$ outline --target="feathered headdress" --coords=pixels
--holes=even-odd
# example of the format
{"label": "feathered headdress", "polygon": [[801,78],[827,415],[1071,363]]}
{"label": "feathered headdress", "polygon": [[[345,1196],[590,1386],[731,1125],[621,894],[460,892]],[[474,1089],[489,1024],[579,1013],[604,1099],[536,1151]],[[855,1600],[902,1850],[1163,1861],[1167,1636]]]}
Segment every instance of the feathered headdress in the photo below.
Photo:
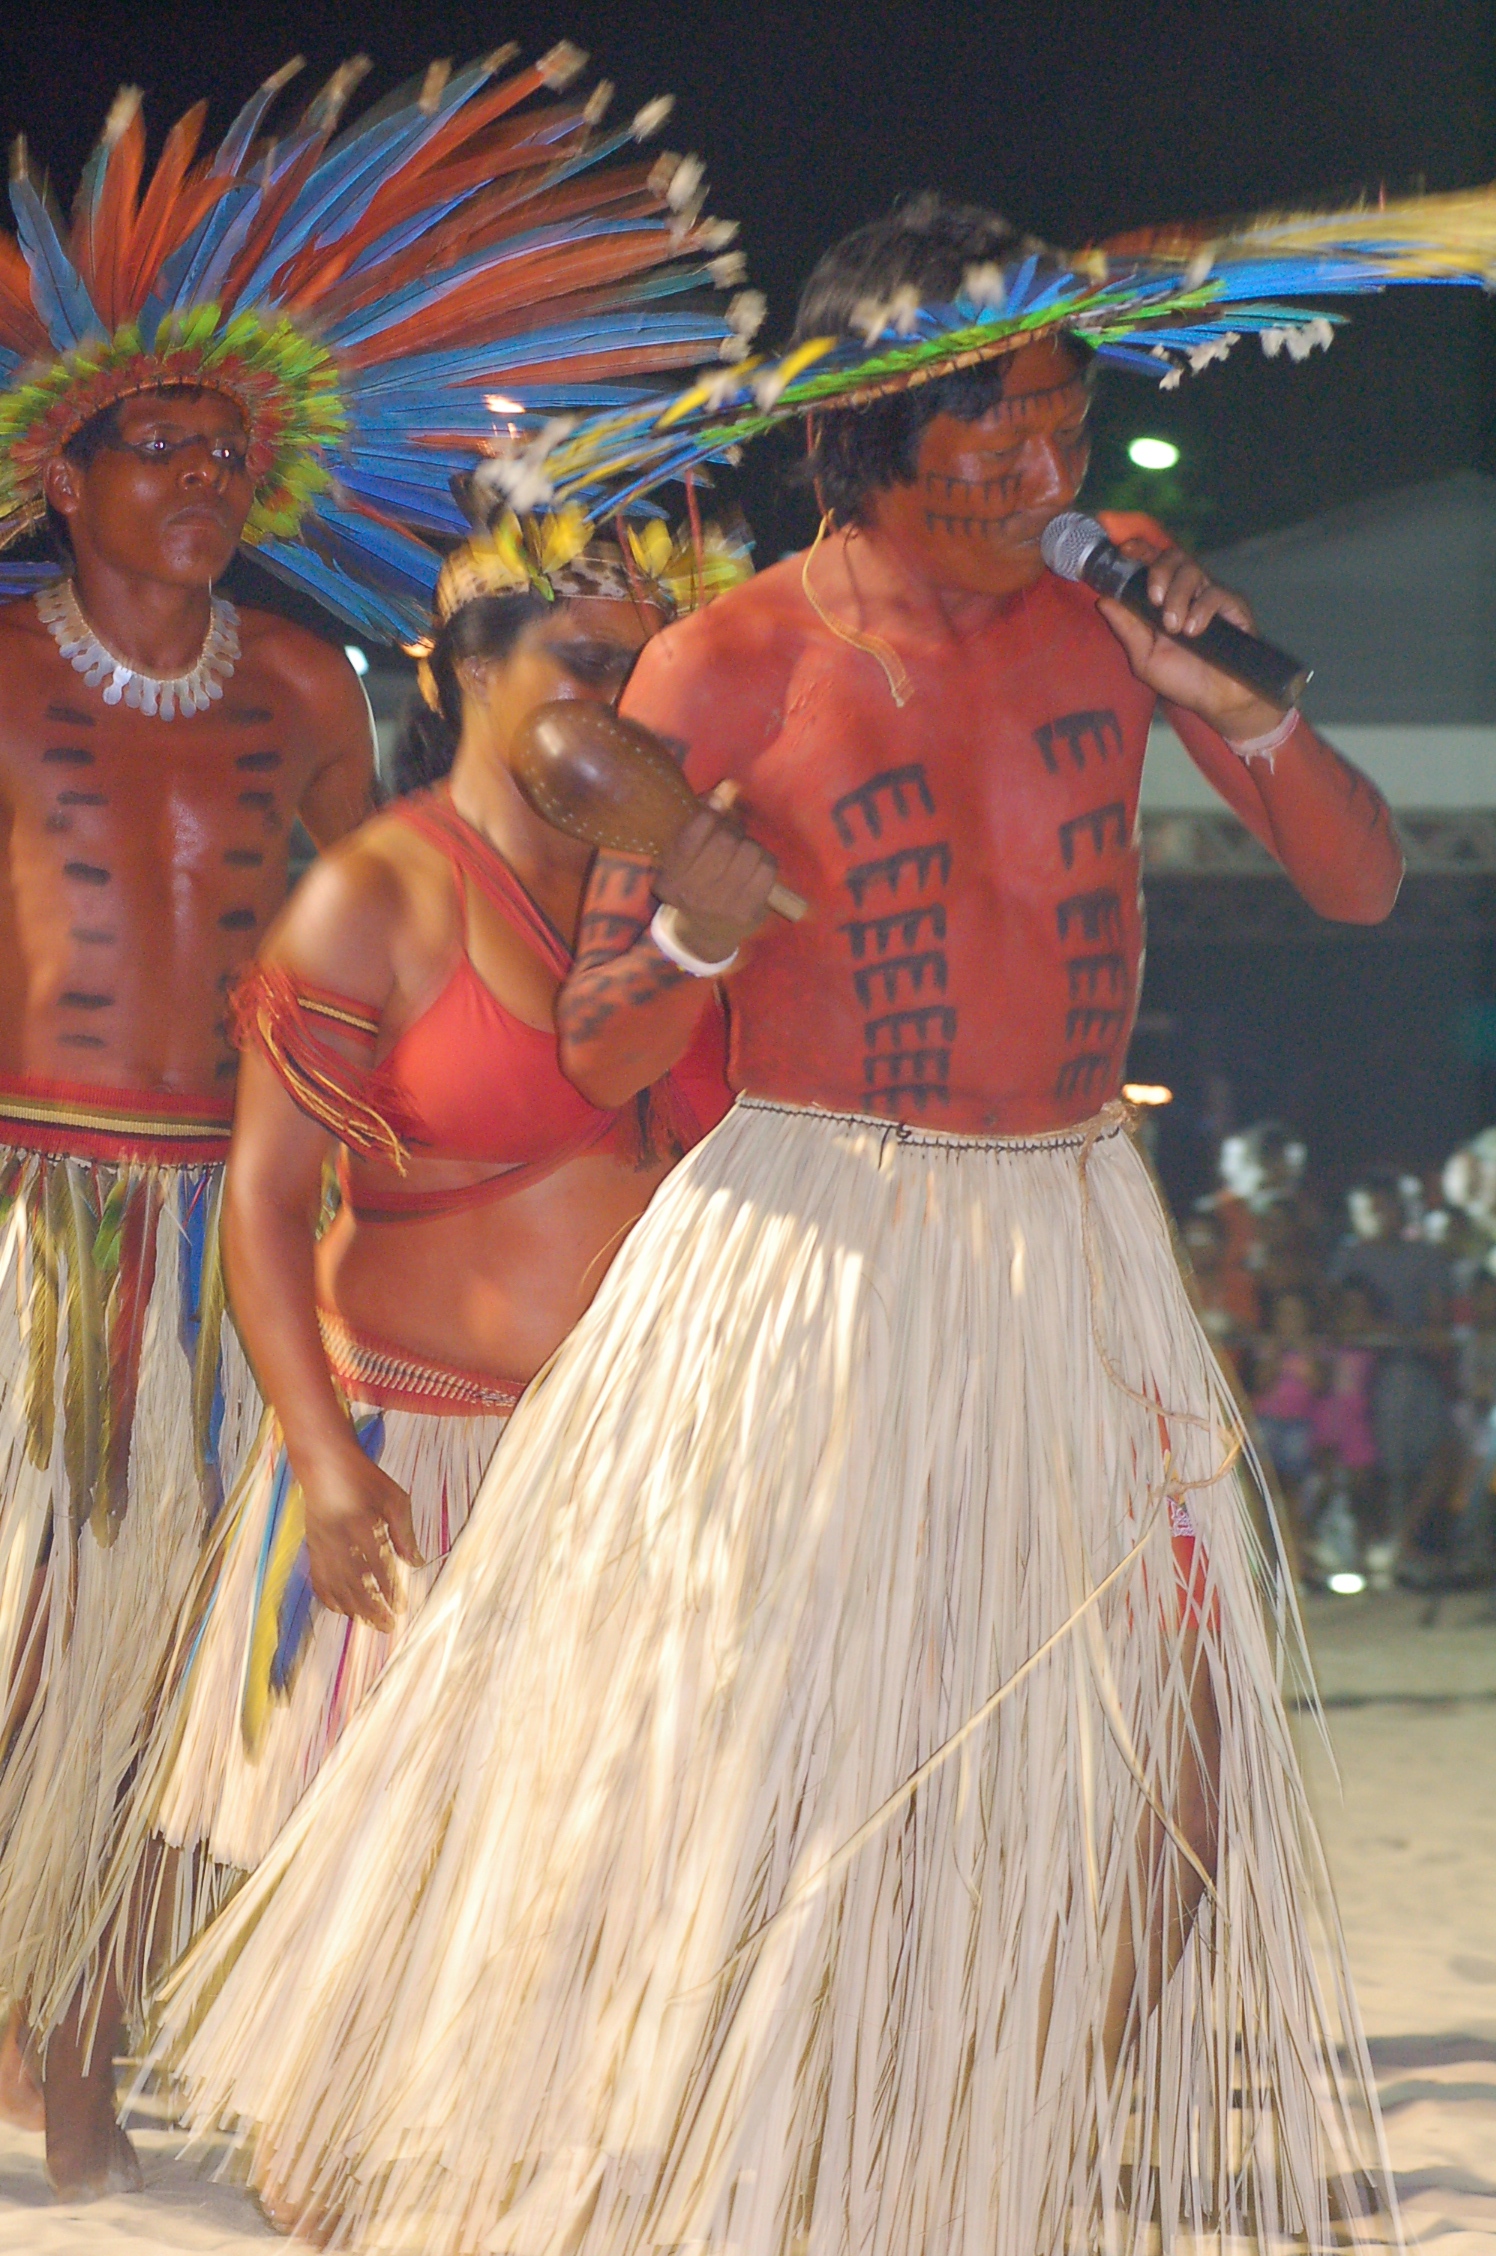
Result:
{"label": "feathered headdress", "polygon": [[1329,343],[1341,317],[1301,303],[1408,283],[1496,284],[1496,187],[1361,207],[1322,216],[1269,216],[1221,229],[1170,227],[1122,237],[1078,254],[1026,249],[1010,261],[970,268],[954,304],[922,305],[911,292],[858,310],[858,334],[820,337],[796,345],[778,359],[752,360],[712,373],[682,392],[555,426],[532,440],[517,436],[499,466],[522,506],[568,501],[598,513],[622,505],[653,481],[677,476],[800,414],[850,407],[983,363],[1062,330],[1083,339],[1104,360],[1153,376],[1168,388],[1255,333],[1268,355],[1284,349],[1296,360]]}
{"label": "feathered headdress", "polygon": [[[336,135],[341,114],[368,65],[344,64],[282,139],[259,138],[267,111],[299,63],[267,79],[212,154],[199,156],[205,103],[174,125],[147,187],[140,91],[121,93],[83,176],[68,230],[17,145],[11,188],[18,240],[0,232],[0,548],[43,519],[43,470],[87,420],[123,396],[168,384],[202,385],[229,395],[245,413],[255,498],[245,537],[263,562],[371,637],[396,640],[424,630],[444,545],[468,530],[450,488],[500,430],[520,436],[576,411],[615,411],[643,397],[637,378],[746,352],[746,308],[702,303],[700,287],[730,288],[740,277],[730,226],[705,217],[698,161],[636,154],[668,114],[669,102],[653,103],[616,131],[601,126],[610,90],[538,104],[572,85],[586,58],[564,43],[531,67],[501,78],[509,48],[457,73],[440,64]],[[0,575],[14,586],[40,576],[24,567]]]}

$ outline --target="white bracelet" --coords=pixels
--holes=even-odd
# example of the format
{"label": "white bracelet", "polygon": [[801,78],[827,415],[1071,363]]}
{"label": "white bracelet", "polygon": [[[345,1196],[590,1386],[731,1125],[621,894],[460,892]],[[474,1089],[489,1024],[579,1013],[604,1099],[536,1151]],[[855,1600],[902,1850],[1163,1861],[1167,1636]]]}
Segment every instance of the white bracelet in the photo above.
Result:
{"label": "white bracelet", "polygon": [[677,931],[678,913],[672,905],[662,903],[656,910],[649,927],[649,936],[662,954],[679,968],[696,978],[714,978],[727,972],[738,960],[739,950],[735,947],[727,957],[717,962],[707,962],[694,955],[682,942]]}
{"label": "white bracelet", "polygon": [[1299,723],[1301,716],[1297,707],[1291,707],[1274,729],[1256,737],[1238,740],[1226,739],[1235,754],[1248,763],[1256,758],[1265,760],[1270,770],[1273,766],[1275,753],[1287,740]]}

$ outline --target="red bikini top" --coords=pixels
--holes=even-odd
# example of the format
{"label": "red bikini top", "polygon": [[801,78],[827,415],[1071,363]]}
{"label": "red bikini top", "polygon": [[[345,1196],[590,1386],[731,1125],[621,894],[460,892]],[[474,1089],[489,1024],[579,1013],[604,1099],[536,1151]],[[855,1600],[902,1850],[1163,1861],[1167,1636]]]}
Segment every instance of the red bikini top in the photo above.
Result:
{"label": "red bikini top", "polygon": [[[380,1021],[369,1006],[318,988],[275,964],[254,964],[236,992],[233,1017],[240,1046],[253,1042],[270,1059],[299,1105],[336,1133],[344,1147],[339,1169],[345,1196],[364,1220],[448,1212],[514,1192],[609,1138],[643,1162],[664,1144],[690,1149],[725,1112],[732,1099],[725,1080],[725,1025],[714,995],[688,1055],[669,1077],[619,1111],[594,1107],[561,1072],[555,1032],[518,1019],[483,983],[469,957],[466,882],[473,884],[559,980],[572,967],[573,954],[497,851],[456,813],[442,792],[404,798],[387,811],[441,851],[451,867],[461,922],[463,949],[447,982],[377,1065],[355,1066],[317,1035],[318,1020],[374,1045]],[[391,1183],[390,1173],[404,1174],[409,1156],[482,1162],[498,1170],[478,1183],[431,1191],[406,1191]]]}

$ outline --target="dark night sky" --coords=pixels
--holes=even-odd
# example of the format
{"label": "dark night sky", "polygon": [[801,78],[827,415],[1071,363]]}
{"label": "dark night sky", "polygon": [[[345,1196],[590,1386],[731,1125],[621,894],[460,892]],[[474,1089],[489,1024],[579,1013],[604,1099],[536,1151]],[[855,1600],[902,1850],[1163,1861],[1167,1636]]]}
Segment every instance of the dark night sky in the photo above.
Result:
{"label": "dark night sky", "polygon": [[[1451,187],[1496,177],[1496,0],[1234,0],[1232,5],[1043,6],[916,0],[905,6],[745,7],[613,4],[475,6],[447,0],[196,6],[0,0],[0,132],[25,131],[66,198],[117,84],[142,82],[156,134],[198,94],[212,95],[215,133],[257,80],[298,49],[310,57],[306,83],[360,47],[375,59],[367,99],[441,55],[469,56],[507,36],[533,54],[563,34],[585,45],[629,106],[666,87],[680,99],[667,139],[706,155],[717,211],[740,217],[753,276],[771,299],[770,335],[787,330],[797,289],[819,248],[903,191],[928,185],[992,204],[1057,243],[1075,242],[1145,221],[1320,200],[1364,188]],[[1210,547],[1387,486],[1470,465],[1496,470],[1488,405],[1496,376],[1496,312],[1474,293],[1422,291],[1356,310],[1356,332],[1299,370],[1247,351],[1169,396],[1127,377],[1108,377],[1099,404],[1098,483],[1112,493],[1124,438],[1145,427],[1176,437],[1184,448],[1191,538]],[[803,534],[804,505],[782,495],[773,459],[748,472],[746,496],[766,560]]]}

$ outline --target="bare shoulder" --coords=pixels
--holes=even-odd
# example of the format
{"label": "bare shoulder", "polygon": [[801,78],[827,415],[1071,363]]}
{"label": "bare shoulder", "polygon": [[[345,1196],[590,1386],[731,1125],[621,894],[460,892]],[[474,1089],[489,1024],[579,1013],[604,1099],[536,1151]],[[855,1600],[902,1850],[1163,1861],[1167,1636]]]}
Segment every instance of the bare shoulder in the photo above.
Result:
{"label": "bare shoulder", "polygon": [[791,555],[666,630],[651,647],[651,654],[697,665],[764,664],[780,657],[787,663],[803,641],[804,600],[800,590],[800,557]]}
{"label": "bare shoulder", "polygon": [[[49,702],[57,719],[65,718],[66,689],[63,685],[76,679],[71,673],[58,674],[58,655],[51,636],[28,597],[0,605],[0,776],[14,776],[16,762],[28,765]],[[79,683],[79,703],[90,695]]]}
{"label": "bare shoulder", "polygon": [[246,662],[256,669],[279,679],[291,693],[319,709],[330,700],[348,699],[362,700],[358,679],[343,650],[322,637],[274,613],[244,607],[238,614],[240,639]]}
{"label": "bare shoulder", "polygon": [[17,666],[33,667],[38,652],[52,646],[52,638],[29,597],[22,597],[0,604],[0,675],[11,676]]}
{"label": "bare shoulder", "polygon": [[775,734],[782,720],[786,688],[803,641],[786,598],[784,568],[777,566],[665,630],[645,648],[622,702],[624,712],[688,747],[697,757],[691,773],[700,786],[738,768]]}
{"label": "bare shoulder", "polygon": [[453,915],[452,891],[441,856],[392,812],[370,818],[320,856],[303,877],[266,939],[263,954],[343,993],[382,1002],[412,944],[429,946]]}

